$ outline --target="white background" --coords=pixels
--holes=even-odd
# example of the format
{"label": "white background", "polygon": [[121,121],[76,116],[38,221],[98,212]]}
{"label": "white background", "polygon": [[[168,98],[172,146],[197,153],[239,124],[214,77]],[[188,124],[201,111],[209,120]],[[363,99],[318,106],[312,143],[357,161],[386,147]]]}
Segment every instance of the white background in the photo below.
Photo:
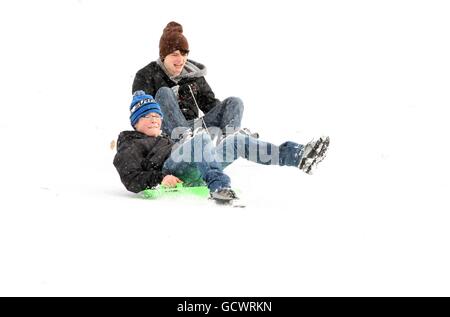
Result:
{"label": "white background", "polygon": [[[450,44],[450,6],[447,1],[261,1],[11,1],[0,2],[1,171],[0,252],[0,296],[450,296],[449,168]],[[278,144],[289,139],[303,143],[323,133],[332,136],[329,155],[312,177],[289,167],[261,166],[240,160],[227,170],[248,206],[244,209],[223,208],[195,198],[148,201],[125,191],[113,166],[110,144],[122,130],[130,129],[128,118],[132,82],[136,71],[157,58],[159,38],[165,25],[173,20],[182,24],[191,48],[190,58],[208,66],[207,79],[219,99],[239,95],[245,102],[244,125],[260,133],[262,138]]]}

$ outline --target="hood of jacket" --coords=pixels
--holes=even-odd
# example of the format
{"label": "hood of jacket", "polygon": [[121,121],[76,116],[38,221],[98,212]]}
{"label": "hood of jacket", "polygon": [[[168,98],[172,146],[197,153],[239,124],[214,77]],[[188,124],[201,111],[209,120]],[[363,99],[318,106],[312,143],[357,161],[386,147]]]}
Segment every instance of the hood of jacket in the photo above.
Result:
{"label": "hood of jacket", "polygon": [[161,59],[157,59],[157,63],[170,79],[176,83],[177,83],[181,80],[187,78],[197,78],[206,76],[207,70],[206,66],[202,64],[189,59],[187,61],[180,75],[175,76],[171,76],[168,72]]}
{"label": "hood of jacket", "polygon": [[158,136],[156,137],[152,137],[148,136],[143,133],[134,130],[128,130],[126,131],[121,131],[119,135],[117,141],[117,148],[118,146],[119,148],[122,143],[126,143],[133,140],[156,140],[159,138],[167,139],[169,143],[173,144],[174,143],[166,134],[162,133]]}
{"label": "hood of jacket", "polygon": [[118,142],[131,141],[129,140],[138,139],[142,139],[149,138],[149,136],[137,131],[133,131],[129,130],[131,131],[124,131],[120,132],[118,139]]}

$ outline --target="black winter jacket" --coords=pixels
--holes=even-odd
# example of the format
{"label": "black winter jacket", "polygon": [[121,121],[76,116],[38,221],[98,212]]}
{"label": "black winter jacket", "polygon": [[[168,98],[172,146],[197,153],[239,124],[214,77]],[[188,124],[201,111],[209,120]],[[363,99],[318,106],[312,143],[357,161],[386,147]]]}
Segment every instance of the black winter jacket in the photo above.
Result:
{"label": "black winter jacket", "polygon": [[124,131],[119,134],[117,145],[117,151],[113,163],[119,174],[122,182],[129,191],[136,193],[160,184],[165,175],[162,171],[163,164],[170,155],[172,147],[174,143],[167,136],[150,137],[142,133],[135,131]]}
{"label": "black winter jacket", "polygon": [[184,115],[187,120],[198,118],[199,114],[195,101],[197,102],[198,106],[205,114],[218,104],[220,104],[220,100],[216,99],[214,94],[204,77],[206,70],[205,66],[192,60],[188,60],[181,75],[171,79],[156,61],[152,62],[137,72],[133,84],[132,91],[133,93],[138,90],[142,90],[155,97],[158,90],[162,87],[167,87],[171,88],[175,86],[179,85],[178,92],[178,100],[179,106]]}

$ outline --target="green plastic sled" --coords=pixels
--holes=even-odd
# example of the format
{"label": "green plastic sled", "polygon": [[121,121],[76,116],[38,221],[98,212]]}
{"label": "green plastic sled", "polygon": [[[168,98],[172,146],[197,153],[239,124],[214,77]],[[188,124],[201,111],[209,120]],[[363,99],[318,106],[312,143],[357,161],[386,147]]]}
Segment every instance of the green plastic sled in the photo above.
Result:
{"label": "green plastic sled", "polygon": [[185,185],[184,187],[182,183],[178,183],[176,187],[167,187],[160,185],[156,187],[151,189],[147,189],[141,192],[141,195],[146,199],[156,199],[162,197],[175,197],[186,196],[209,197],[209,189],[205,186],[194,186],[190,187]]}

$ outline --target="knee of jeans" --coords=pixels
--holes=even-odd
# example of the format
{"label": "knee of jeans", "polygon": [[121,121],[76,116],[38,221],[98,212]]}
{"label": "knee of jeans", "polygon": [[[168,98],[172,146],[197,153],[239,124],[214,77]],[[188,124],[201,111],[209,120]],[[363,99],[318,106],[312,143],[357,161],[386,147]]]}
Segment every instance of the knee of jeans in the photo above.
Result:
{"label": "knee of jeans", "polygon": [[243,107],[244,105],[244,103],[241,98],[237,97],[229,97],[225,100],[228,100],[228,102],[236,105],[240,107]]}
{"label": "knee of jeans", "polygon": [[242,99],[238,97],[227,97],[224,102],[228,105],[231,105],[239,109],[243,109],[244,105]]}
{"label": "knee of jeans", "polygon": [[171,88],[167,87],[161,87],[157,92],[155,96],[155,97],[159,103],[158,99],[159,100],[160,98],[169,97],[175,97],[175,95]]}

